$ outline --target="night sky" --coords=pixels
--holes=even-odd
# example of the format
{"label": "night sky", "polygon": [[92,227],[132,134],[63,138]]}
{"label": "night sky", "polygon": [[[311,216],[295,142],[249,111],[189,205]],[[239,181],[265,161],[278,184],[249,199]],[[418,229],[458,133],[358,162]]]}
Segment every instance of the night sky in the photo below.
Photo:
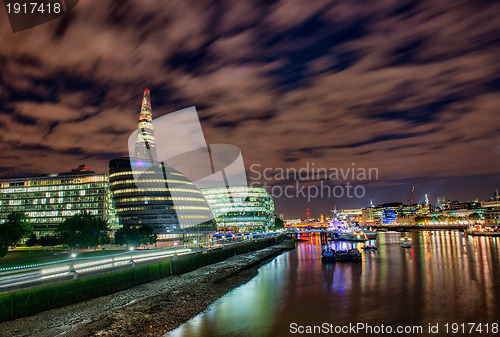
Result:
{"label": "night sky", "polygon": [[[9,177],[67,171],[84,163],[96,172],[107,172],[109,159],[127,154],[127,138],[136,129],[143,89],[150,88],[154,118],[191,106],[196,106],[207,142],[213,144],[233,144],[240,147],[250,181],[255,175],[249,169],[252,164],[259,164],[261,168],[302,168],[313,163],[316,168],[373,168],[379,169],[378,181],[350,181],[367,189],[364,198],[315,198],[309,203],[302,198],[278,198],[275,211],[289,217],[305,217],[306,207],[314,217],[333,208],[367,207],[371,198],[375,204],[406,200],[412,184],[416,183],[414,201],[421,202],[427,192],[432,204],[438,195],[453,200],[488,199],[500,184],[500,1],[299,1],[95,1],[82,1],[64,17],[25,31],[12,34],[4,7],[0,7],[0,177]],[[301,186],[312,186],[319,181],[302,181]],[[273,181],[279,186],[295,183],[291,181]],[[329,181],[341,185],[347,181]]]}

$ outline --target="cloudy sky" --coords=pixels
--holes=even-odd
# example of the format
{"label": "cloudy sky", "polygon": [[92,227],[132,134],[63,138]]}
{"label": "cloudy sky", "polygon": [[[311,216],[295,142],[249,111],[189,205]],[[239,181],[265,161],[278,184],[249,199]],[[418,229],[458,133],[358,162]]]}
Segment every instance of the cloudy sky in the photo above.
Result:
{"label": "cloudy sky", "polygon": [[[500,184],[500,1],[418,1],[386,0],[373,2],[284,0],[278,1],[91,1],[82,1],[64,17],[25,31],[12,34],[4,7],[0,8],[0,177],[67,171],[83,163],[98,172],[106,172],[109,159],[127,154],[127,139],[136,127],[143,88],[150,88],[154,118],[191,106],[196,106],[207,142],[214,144],[233,144],[240,147],[250,181],[258,175],[249,170],[252,164],[275,170],[311,166],[321,168],[378,168],[378,181],[326,181],[332,185],[362,185],[367,191],[363,198],[316,198],[309,203],[302,198],[277,198],[277,212],[292,216],[303,216],[307,207],[316,216],[334,207],[363,207],[372,202],[405,201],[412,184],[416,183],[414,200],[419,202],[427,192],[432,203],[438,195],[454,200],[487,199]],[[282,186],[295,182],[278,180],[270,183]],[[301,187],[319,183],[301,181]]]}

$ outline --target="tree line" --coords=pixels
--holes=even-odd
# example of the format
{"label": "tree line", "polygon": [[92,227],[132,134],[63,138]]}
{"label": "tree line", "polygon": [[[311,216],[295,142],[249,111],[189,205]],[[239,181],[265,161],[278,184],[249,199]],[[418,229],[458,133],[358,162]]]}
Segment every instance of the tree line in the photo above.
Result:
{"label": "tree line", "polygon": [[157,237],[152,227],[144,224],[136,226],[130,226],[124,227],[116,231],[114,236],[114,240],[111,239],[111,229],[106,221],[88,212],[83,211],[68,218],[58,225],[54,235],[49,235],[37,238],[33,232],[33,228],[30,224],[29,218],[23,212],[13,212],[8,215],[6,221],[0,225],[0,258],[6,255],[9,247],[14,247],[22,242],[23,239],[27,238],[25,243],[27,247],[32,247],[36,245],[47,246],[51,246],[62,245],[74,250],[84,247],[94,247],[94,251],[99,245],[112,244],[134,246],[147,245],[156,243]]}

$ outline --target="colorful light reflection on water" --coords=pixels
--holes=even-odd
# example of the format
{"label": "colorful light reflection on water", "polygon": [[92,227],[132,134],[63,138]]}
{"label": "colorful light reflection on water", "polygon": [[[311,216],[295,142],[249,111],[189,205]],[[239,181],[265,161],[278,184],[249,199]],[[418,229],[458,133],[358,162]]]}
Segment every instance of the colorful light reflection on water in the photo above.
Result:
{"label": "colorful light reflection on water", "polygon": [[[308,242],[299,243],[296,250],[285,253],[260,268],[258,276],[218,300],[206,311],[167,335],[172,336],[290,336],[290,323],[295,322],[302,325],[311,325],[324,323],[343,324],[362,322],[370,324],[400,325],[437,323],[500,322],[500,271],[499,250],[500,238],[482,237],[465,237],[457,231],[402,233],[379,233],[378,238],[368,243],[378,247],[377,252],[363,252],[362,262],[322,264],[320,260],[322,246],[318,235],[311,236]],[[363,243],[334,242],[330,245],[335,249],[361,248]],[[403,235],[413,238],[412,248],[404,249],[400,247],[400,239]]]}

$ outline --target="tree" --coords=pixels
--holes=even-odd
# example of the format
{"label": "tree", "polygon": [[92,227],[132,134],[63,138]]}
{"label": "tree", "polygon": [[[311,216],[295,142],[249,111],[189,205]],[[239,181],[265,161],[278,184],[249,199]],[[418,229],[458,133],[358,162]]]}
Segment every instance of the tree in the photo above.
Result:
{"label": "tree", "polygon": [[283,228],[284,226],[284,222],[281,218],[277,217],[275,217],[274,222],[274,229],[272,230],[278,230]]}
{"label": "tree", "polygon": [[148,225],[144,224],[140,226],[127,226],[120,229],[115,233],[115,244],[121,245],[126,244],[129,246],[139,246],[142,244],[147,245],[156,243],[157,236],[154,232],[154,228]]}
{"label": "tree", "polygon": [[35,234],[31,234],[26,242],[26,246],[29,247],[30,247],[30,254],[31,252],[31,247],[35,246],[38,242],[37,238]]}
{"label": "tree", "polygon": [[108,235],[109,226],[105,220],[97,217],[90,213],[86,212],[82,212],[66,219],[63,223],[58,225],[57,231],[59,242],[73,249],[77,249],[82,246],[92,246],[96,249],[96,246],[105,242]]}
{"label": "tree", "polygon": [[20,212],[12,212],[7,216],[7,220],[4,225],[7,225],[6,231],[6,235],[7,239],[11,244],[9,245],[15,245],[20,242],[21,239],[29,236],[33,232],[33,228],[29,224],[29,219],[24,213]]}
{"label": "tree", "polygon": [[[2,257],[6,255],[7,254],[9,245],[4,241],[3,237],[1,237],[0,240],[0,257]],[[0,230],[2,230],[3,225],[2,227],[1,225]]]}
{"label": "tree", "polygon": [[476,213],[473,213],[468,216],[469,220],[473,221],[477,221],[480,220],[480,216],[479,214],[475,212]]}
{"label": "tree", "polygon": [[42,237],[38,240],[39,245],[43,246],[45,251],[46,246],[47,247],[52,247],[57,245],[59,240],[58,240],[57,236],[53,236],[47,235]]}
{"label": "tree", "polygon": [[7,253],[9,246],[14,246],[20,242],[24,238],[29,236],[33,232],[33,228],[29,224],[29,219],[24,213],[20,212],[11,212],[7,217],[6,223],[0,224],[0,257],[5,256]]}
{"label": "tree", "polygon": [[449,220],[449,218],[444,215],[438,215],[437,218],[438,221],[441,222],[445,222]]}
{"label": "tree", "polygon": [[416,224],[422,224],[428,222],[432,219],[431,217],[423,216],[416,216],[414,219]]}

